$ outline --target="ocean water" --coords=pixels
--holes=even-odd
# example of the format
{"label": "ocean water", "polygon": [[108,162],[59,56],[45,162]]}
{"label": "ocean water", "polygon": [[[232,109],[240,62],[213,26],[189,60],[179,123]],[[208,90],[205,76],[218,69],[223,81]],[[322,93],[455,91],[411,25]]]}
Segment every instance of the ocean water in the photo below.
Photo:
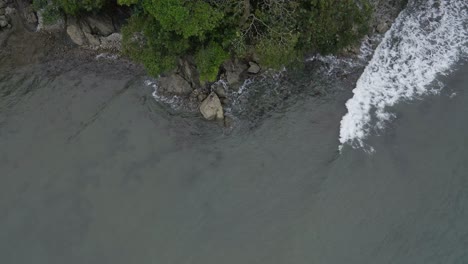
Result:
{"label": "ocean water", "polygon": [[[423,80],[418,86],[388,84],[372,94],[367,81],[377,79],[369,69],[379,64],[378,57],[401,52],[399,56],[386,58],[392,61],[405,57],[406,51],[385,46],[385,39],[367,67],[347,74],[333,72],[320,79],[307,67],[303,76],[286,83],[266,80],[254,87],[252,98],[244,98],[246,107],[231,112],[238,115],[238,129],[227,131],[216,124],[204,121],[196,114],[181,113],[156,100],[146,78],[126,69],[118,60],[70,61],[63,67],[63,62],[17,66],[0,71],[0,262],[19,264],[145,263],[204,264],[219,263],[298,264],[321,263],[404,263],[419,264],[468,262],[468,95],[468,66],[463,56],[466,46],[448,47],[433,46],[436,53],[458,54],[432,63],[441,72],[432,74],[423,60],[410,71],[403,80]],[[408,95],[408,90],[419,88],[422,92],[383,104],[381,112],[393,116],[379,125],[378,102],[386,88]],[[374,99],[367,101],[370,112],[356,111],[349,105],[360,104],[359,93]],[[386,68],[378,71],[381,80],[401,78],[394,72]],[[441,1],[435,8],[457,4],[464,10],[464,1]],[[386,38],[397,30],[406,31],[402,17]],[[280,89],[283,84],[295,92],[289,94]],[[254,114],[240,115],[241,110]]]}

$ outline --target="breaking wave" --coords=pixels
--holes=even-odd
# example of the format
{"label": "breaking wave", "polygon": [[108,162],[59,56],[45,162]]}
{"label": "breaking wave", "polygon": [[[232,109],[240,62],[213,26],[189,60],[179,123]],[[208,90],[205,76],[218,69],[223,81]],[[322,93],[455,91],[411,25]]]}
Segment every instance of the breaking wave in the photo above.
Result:
{"label": "breaking wave", "polygon": [[442,87],[432,85],[438,75],[448,73],[456,62],[468,53],[468,0],[427,0],[425,1],[410,1],[407,8],[402,12],[377,48],[371,60],[358,81],[353,91],[354,95],[346,104],[348,112],[341,120],[340,139],[341,145],[348,144],[354,147],[366,147],[363,141],[374,129],[381,129],[393,116],[387,108],[403,100],[408,100],[430,93],[437,93]]}

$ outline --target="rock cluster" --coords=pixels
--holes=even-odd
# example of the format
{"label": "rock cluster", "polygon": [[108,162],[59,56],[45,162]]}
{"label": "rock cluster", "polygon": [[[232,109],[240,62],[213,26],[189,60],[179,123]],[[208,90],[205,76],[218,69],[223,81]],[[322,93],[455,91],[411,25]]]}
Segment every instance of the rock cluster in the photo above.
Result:
{"label": "rock cluster", "polygon": [[200,112],[205,119],[210,120],[225,120],[223,106],[228,103],[230,91],[238,89],[242,82],[248,77],[260,73],[262,68],[254,61],[244,62],[236,59],[227,61],[221,66],[220,71],[219,81],[214,83],[207,83],[201,84],[199,78],[199,74],[192,58],[187,57],[180,59],[178,69],[169,75],[160,77],[158,81],[159,92],[164,95],[173,95],[185,97],[198,104]]}
{"label": "rock cluster", "polygon": [[121,42],[122,38],[121,34],[117,32],[117,28],[115,27],[111,18],[107,16],[94,16],[92,15],[78,19],[70,17],[67,20],[66,27],[66,31],[71,40],[77,45],[94,49],[100,48],[104,49],[117,51],[121,49]]}
{"label": "rock cluster", "polygon": [[11,23],[10,23],[11,21],[8,15],[8,9],[7,4],[11,4],[11,0],[7,1],[8,0],[0,0],[0,30],[8,29],[12,27]]}

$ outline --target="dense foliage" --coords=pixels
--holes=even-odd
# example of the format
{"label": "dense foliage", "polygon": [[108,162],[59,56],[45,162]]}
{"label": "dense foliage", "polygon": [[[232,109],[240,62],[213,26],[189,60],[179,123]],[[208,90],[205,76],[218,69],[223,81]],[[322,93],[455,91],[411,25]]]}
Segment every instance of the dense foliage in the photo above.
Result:
{"label": "dense foliage", "polygon": [[367,0],[190,0],[119,0],[119,3],[133,6],[135,10],[134,15],[124,31],[124,46],[127,53],[134,58],[143,62],[152,74],[157,74],[175,67],[178,58],[187,55],[194,56],[203,80],[213,81],[216,77],[219,65],[229,56],[258,58],[264,66],[275,68],[300,60],[306,52],[332,53],[352,44],[367,33],[371,10]]}
{"label": "dense foliage", "polygon": [[[117,0],[118,4],[130,6],[134,13],[123,30],[123,41],[124,51],[133,58],[143,63],[151,74],[155,75],[175,68],[179,58],[185,56],[194,56],[202,80],[211,81],[217,77],[219,65],[229,57],[256,58],[263,66],[274,68],[300,61],[306,52],[332,53],[351,45],[367,33],[371,10],[368,0]],[[37,2],[47,2],[69,14],[75,15],[81,12],[99,9],[112,0],[33,0]]]}

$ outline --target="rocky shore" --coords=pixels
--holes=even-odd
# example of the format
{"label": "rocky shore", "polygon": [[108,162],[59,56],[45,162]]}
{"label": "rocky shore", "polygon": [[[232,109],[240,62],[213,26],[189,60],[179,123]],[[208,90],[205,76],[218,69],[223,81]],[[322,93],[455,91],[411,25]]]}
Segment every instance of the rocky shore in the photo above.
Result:
{"label": "rocky shore", "polygon": [[[107,10],[106,12],[85,14],[78,17],[64,16],[53,23],[44,23],[44,18],[41,10],[35,11],[29,0],[0,0],[0,47],[4,43],[10,33],[15,30],[15,23],[21,23],[32,34],[48,33],[57,38],[64,38],[72,45],[77,46],[81,49],[101,52],[103,51],[118,54],[121,50],[122,36],[120,32],[121,28],[129,14],[123,9]],[[188,56],[179,60],[177,69],[158,78],[158,92],[166,96],[176,95],[182,97],[196,105],[203,117],[208,120],[218,120],[222,122],[225,118],[224,107],[229,101],[228,95],[230,91],[238,89],[246,79],[262,75],[264,70],[256,57],[243,60],[231,59],[224,62],[220,67],[216,83],[201,83],[198,72],[192,57]],[[372,0],[374,11],[370,34],[384,34],[390,27],[394,20],[405,6],[407,0]],[[347,50],[348,57],[358,55],[359,50],[350,46]]]}

